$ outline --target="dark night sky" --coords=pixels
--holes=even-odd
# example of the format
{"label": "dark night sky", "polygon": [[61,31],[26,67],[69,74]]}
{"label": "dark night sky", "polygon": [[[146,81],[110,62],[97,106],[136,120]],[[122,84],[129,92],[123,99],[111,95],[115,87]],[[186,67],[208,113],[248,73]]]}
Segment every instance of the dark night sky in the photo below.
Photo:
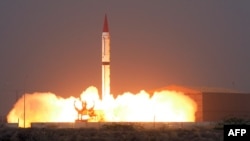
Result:
{"label": "dark night sky", "polygon": [[116,95],[126,91],[137,92],[142,89],[151,90],[173,84],[194,87],[214,87],[234,89],[244,92],[250,92],[250,20],[250,1],[235,1],[231,0],[223,1],[212,0],[206,1],[168,1],[164,0],[148,1],[144,0],[128,1],[107,0],[103,1],[82,1],[78,0],[72,1],[16,1],[0,1],[0,115],[6,115],[16,100],[16,94],[21,96],[24,88],[28,93],[50,91],[60,96],[67,97],[71,95],[78,97],[81,92],[91,85],[96,86],[100,92],[101,84],[101,34],[105,12],[108,16],[111,39],[111,92]]}

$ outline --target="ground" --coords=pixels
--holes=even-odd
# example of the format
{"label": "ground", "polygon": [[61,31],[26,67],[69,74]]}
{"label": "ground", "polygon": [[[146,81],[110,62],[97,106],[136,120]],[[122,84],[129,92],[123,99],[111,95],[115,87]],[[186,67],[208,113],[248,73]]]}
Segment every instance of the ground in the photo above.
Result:
{"label": "ground", "polygon": [[145,129],[138,127],[127,125],[112,125],[110,126],[103,126],[99,129],[95,129],[91,128],[87,129],[86,128],[70,129],[65,129],[47,128],[43,129],[39,128],[29,128],[25,129],[21,128],[12,128],[0,127],[0,141],[52,141],[56,140],[65,141],[114,141],[112,140],[121,141],[183,141],[187,140],[198,141],[223,141],[223,130],[219,129],[196,128],[190,129],[163,129],[165,128],[159,129]]}

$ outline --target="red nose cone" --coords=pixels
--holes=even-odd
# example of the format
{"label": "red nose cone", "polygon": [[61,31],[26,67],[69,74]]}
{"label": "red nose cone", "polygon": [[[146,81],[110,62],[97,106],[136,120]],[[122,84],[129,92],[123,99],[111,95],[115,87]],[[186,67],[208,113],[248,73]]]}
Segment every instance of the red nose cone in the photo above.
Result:
{"label": "red nose cone", "polygon": [[103,28],[103,32],[109,32],[108,25],[107,15],[105,13],[105,16]]}

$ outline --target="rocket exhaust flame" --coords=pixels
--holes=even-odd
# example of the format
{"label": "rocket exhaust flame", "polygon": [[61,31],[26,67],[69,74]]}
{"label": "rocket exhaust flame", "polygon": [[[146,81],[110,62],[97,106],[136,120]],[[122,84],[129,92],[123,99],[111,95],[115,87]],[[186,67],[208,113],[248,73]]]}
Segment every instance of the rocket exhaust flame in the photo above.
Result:
{"label": "rocket exhaust flame", "polygon": [[[136,122],[160,122],[179,121],[183,122],[188,121],[195,121],[195,114],[197,105],[192,99],[180,92],[171,91],[165,90],[153,93],[152,97],[146,92],[142,90],[139,94],[125,93],[115,98],[111,95],[103,101],[100,100],[98,93],[97,88],[91,86],[84,91],[80,96],[82,101],[86,101],[86,109],[91,109],[91,106],[96,113],[93,115],[98,117],[97,118],[87,120],[90,121],[97,122],[97,121]],[[75,109],[76,107],[80,109],[82,108],[81,103],[78,99],[74,97],[64,98],[59,97],[54,94],[50,93],[35,93],[33,94],[26,94],[26,127],[30,127],[30,122],[74,122],[78,117],[78,113]],[[21,97],[15,104],[13,108],[9,113],[7,117],[8,122],[17,122],[19,119],[19,126],[23,128],[23,97]]]}

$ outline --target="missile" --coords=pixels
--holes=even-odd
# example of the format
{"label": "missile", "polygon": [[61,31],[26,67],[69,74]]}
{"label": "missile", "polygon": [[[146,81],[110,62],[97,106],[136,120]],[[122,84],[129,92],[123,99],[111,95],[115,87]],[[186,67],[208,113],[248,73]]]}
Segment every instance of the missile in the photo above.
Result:
{"label": "missile", "polygon": [[108,25],[107,15],[105,14],[103,29],[102,36],[102,101],[110,95],[110,37]]}

